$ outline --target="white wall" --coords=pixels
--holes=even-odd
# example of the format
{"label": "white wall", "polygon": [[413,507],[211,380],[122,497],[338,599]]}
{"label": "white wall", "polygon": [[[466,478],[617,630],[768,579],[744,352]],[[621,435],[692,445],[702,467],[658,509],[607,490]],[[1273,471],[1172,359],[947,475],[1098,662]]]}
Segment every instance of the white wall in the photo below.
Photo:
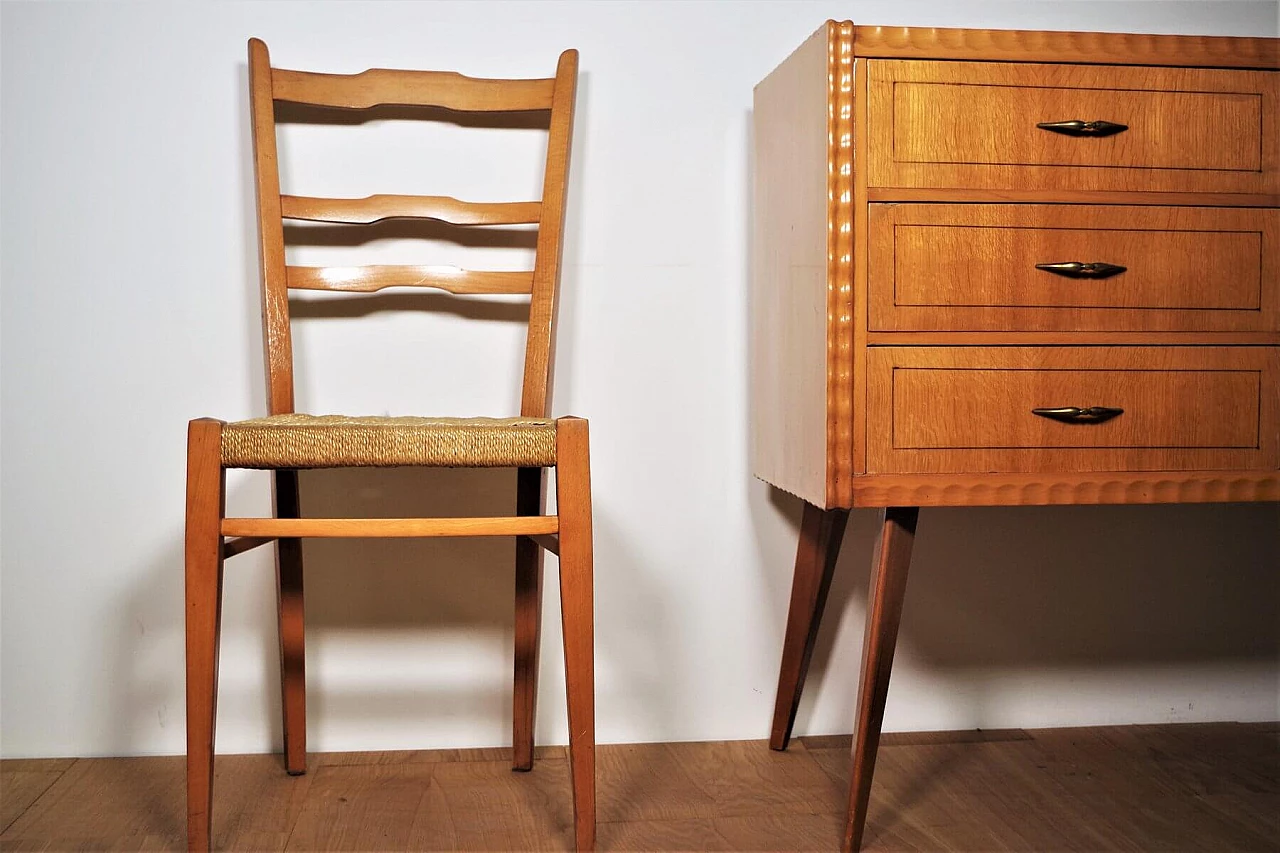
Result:
{"label": "white wall", "polygon": [[[591,418],[596,502],[599,738],[603,741],[763,738],[769,725],[800,505],[751,479],[746,462],[746,304],[751,87],[829,16],[883,24],[1277,35],[1276,3],[725,2],[2,4],[3,450],[1,750],[6,757],[180,752],[183,746],[181,552],[185,420],[195,416],[246,417],[264,412],[244,67],[246,38],[264,37],[278,65],[349,73],[370,66],[451,68],[482,76],[548,75],[561,48],[579,47],[582,59],[556,408]],[[1276,718],[1280,681],[1280,539],[1276,506],[1232,506],[924,511],[886,722],[888,730]],[[325,750],[509,743],[511,552],[510,543],[308,543],[311,748]],[[520,341],[508,308],[458,308],[456,301],[409,297],[303,305],[298,334],[300,406],[314,410],[491,413],[513,410]],[[441,191],[472,198],[498,197],[484,175],[437,161],[436,147],[465,135],[453,128],[429,138],[385,122],[360,128],[289,128],[282,136],[287,181],[299,192]],[[268,554],[255,552],[228,563],[218,747],[237,752],[279,747],[272,579]],[[808,733],[850,730],[874,513],[854,513],[798,727]],[[316,474],[304,482],[307,512],[507,511],[510,474],[399,471]],[[539,739],[565,741],[555,573],[549,570]],[[228,486],[231,512],[265,512],[269,493],[264,475],[236,472]],[[521,131],[501,140],[504,169],[537,163],[540,141]],[[380,154],[360,167],[341,152],[340,134],[371,138]],[[393,228],[375,248],[386,256],[412,257]],[[443,317],[383,309],[446,307]],[[459,358],[451,347],[466,338],[480,347]],[[482,378],[508,383],[496,392],[478,390]]]}

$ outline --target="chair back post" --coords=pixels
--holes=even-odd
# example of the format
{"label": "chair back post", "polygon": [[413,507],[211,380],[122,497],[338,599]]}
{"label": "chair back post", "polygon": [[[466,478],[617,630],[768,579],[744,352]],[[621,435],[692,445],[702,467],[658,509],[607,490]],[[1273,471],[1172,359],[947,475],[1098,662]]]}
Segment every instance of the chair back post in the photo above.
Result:
{"label": "chair back post", "polygon": [[294,408],[293,358],[290,325],[280,185],[278,167],[272,72],[267,45],[255,37],[249,41],[249,69],[254,157],[259,235],[265,360],[268,388],[268,412],[272,415],[293,413]]}
{"label": "chair back post", "polygon": [[557,66],[551,110],[541,212],[538,231],[522,391],[521,417],[548,417],[553,379],[556,319],[558,314],[565,214],[565,201],[574,115],[579,52],[570,48],[562,53]]}

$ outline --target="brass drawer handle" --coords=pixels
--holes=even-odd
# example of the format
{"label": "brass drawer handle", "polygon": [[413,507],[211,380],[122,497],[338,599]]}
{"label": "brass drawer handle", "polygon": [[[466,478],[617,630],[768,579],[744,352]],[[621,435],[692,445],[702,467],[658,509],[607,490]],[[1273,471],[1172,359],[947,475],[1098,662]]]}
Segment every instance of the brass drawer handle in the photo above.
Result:
{"label": "brass drawer handle", "polygon": [[1096,406],[1087,408],[1071,407],[1060,407],[1038,408],[1031,409],[1033,414],[1053,420],[1068,423],[1102,423],[1124,413],[1123,408],[1102,407]]}
{"label": "brass drawer handle", "polygon": [[1124,272],[1128,269],[1124,266],[1101,262],[1084,263],[1080,262],[1062,262],[1058,263],[1046,263],[1036,264],[1036,269],[1072,278],[1104,279]]}
{"label": "brass drawer handle", "polygon": [[1068,120],[1070,121],[1042,122],[1036,124],[1037,128],[1065,135],[1079,137],[1106,137],[1120,133],[1128,129],[1127,125],[1100,120],[1095,121]]}

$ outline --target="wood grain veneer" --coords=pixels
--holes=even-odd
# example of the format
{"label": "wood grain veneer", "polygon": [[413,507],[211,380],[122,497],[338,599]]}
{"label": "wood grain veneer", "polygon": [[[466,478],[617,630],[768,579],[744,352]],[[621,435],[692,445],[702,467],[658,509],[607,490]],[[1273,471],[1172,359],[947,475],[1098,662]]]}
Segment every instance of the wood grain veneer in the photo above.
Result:
{"label": "wood grain veneer", "polygon": [[859,26],[854,28],[853,53],[856,57],[943,58],[951,60],[986,60],[1037,63],[1070,61],[1083,64],[1280,69],[1280,39],[1265,38],[1054,31],[1030,31],[913,27]]}
{"label": "wood grain veneer", "polygon": [[[869,354],[868,468],[870,473],[1065,473],[1083,471],[1158,471],[1277,468],[1280,439],[1280,378],[1275,349],[1259,347],[1059,347],[1047,349],[1015,347],[875,347]],[[1125,413],[1103,423],[1062,423],[1031,414],[1034,407],[1120,407]]]}
{"label": "wood grain veneer", "polygon": [[[868,287],[871,304],[870,328],[875,331],[1041,330],[1218,331],[1280,331],[1280,211],[1269,209],[1219,209],[1176,207],[1021,205],[875,204],[870,206]],[[1073,262],[1119,264],[1125,271],[1103,279],[1069,278],[1036,268],[1037,263]]]}
{"label": "wood grain veneer", "polygon": [[[1205,69],[1117,67],[1038,64],[870,60],[869,65],[869,184],[878,187],[922,187],[1128,191],[1280,193],[1280,77],[1270,72]],[[1115,122],[1128,129],[1104,138],[1068,136],[1038,128],[1037,123],[1074,120]]]}
{"label": "wood grain veneer", "polygon": [[[885,543],[873,574],[845,844],[856,849],[862,835],[916,512],[919,506],[1153,503],[1280,500],[1280,119],[1280,40],[866,27],[830,21],[755,88],[755,230],[751,313],[752,465],[757,476],[806,500],[772,730],[772,746],[786,747],[847,508],[885,507]],[[1032,408],[1101,406],[1124,410],[1102,423],[1063,423],[1034,414]],[[1109,135],[1062,135],[1037,123],[1109,121],[1124,128]],[[1113,265],[1110,278],[1063,277],[1036,264]]]}
{"label": "wood grain veneer", "polygon": [[[1276,258],[1275,132],[1264,124],[1251,124],[1259,168],[1253,193],[1236,192],[1210,181],[1199,192],[1138,190],[1116,177],[1114,189],[1066,189],[1025,180],[1002,190],[960,186],[877,187],[877,135],[892,134],[875,107],[876,67],[925,69],[941,81],[983,81],[997,87],[1027,84],[1073,93],[1092,86],[1113,92],[1172,94],[1191,89],[1271,105],[1277,93],[1275,71],[1222,70],[1206,58],[1223,52],[1227,43],[1208,39],[1162,41],[1160,37],[1102,39],[1108,50],[1129,41],[1169,60],[1151,68],[1086,66],[1037,56],[1034,65],[959,62],[945,50],[916,62],[866,60],[857,42],[863,28],[831,21],[756,88],[756,259],[752,298],[752,457],[755,474],[820,508],[853,507],[859,478],[873,472],[866,457],[876,408],[870,401],[868,358],[881,346],[1229,345],[1274,347],[1280,340],[1280,286]],[[1035,262],[1106,261],[1106,257],[1057,257],[1063,253],[1104,252],[1127,271],[1102,282],[1064,279],[1034,269]],[[902,44],[1017,44],[1018,38],[933,32],[921,43],[903,35]],[[1128,175],[1139,169],[1110,165],[1042,167]],[[1260,57],[1275,48],[1270,40],[1254,40],[1246,47]],[[962,128],[979,136],[991,125],[990,117]],[[1109,139],[1062,139],[1068,143],[1107,143]],[[1207,67],[1169,67],[1180,61]],[[1205,175],[1213,170],[1175,169]]]}
{"label": "wood grain veneer", "polygon": [[987,331],[895,331],[891,332],[869,332],[866,337],[869,346],[918,345],[1040,345],[1044,346],[1090,344],[1144,344],[1167,345],[1198,344],[1227,345],[1280,345],[1280,332],[1181,332],[1057,331],[1047,332]]}
{"label": "wood grain veneer", "polygon": [[925,507],[1079,505],[1280,501],[1280,479],[1274,472],[1221,470],[1200,472],[1109,472],[1017,474],[990,473],[976,474],[925,474],[863,475],[855,481],[854,505],[858,507],[911,506]]}
{"label": "wood grain veneer", "polygon": [[1280,193],[1161,192],[1141,191],[1107,191],[1068,189],[974,188],[868,187],[867,200],[874,202],[890,202],[995,203],[1002,202],[1106,205],[1171,205],[1229,207],[1274,207],[1280,204]]}

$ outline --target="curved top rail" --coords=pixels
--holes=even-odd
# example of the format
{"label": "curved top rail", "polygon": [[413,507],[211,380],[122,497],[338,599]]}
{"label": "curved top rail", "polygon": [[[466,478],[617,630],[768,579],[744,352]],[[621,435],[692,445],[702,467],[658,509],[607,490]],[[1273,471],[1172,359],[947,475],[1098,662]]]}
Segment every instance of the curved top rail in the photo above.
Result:
{"label": "curved top rail", "polygon": [[272,68],[271,74],[273,100],[351,109],[366,109],[381,105],[412,106],[430,106],[465,112],[501,112],[550,110],[555,79],[493,79],[471,78],[455,72],[372,69],[353,75],[306,72]]}

